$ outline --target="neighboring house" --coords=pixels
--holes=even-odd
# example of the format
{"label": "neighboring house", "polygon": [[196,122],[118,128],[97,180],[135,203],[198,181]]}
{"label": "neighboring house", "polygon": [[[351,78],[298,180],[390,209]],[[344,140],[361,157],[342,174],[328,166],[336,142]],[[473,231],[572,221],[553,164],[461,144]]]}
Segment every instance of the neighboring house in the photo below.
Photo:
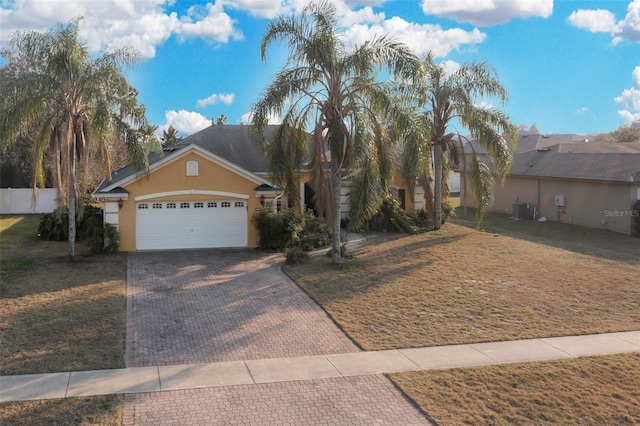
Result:
{"label": "neighboring house", "polygon": [[[498,180],[494,187],[495,200],[491,211],[506,213],[517,219],[530,219],[544,217],[550,220],[593,228],[610,230],[631,235],[633,215],[632,206],[640,197],[640,143],[595,143],[570,135],[547,136],[530,134],[520,136],[511,169],[503,186]],[[468,173],[464,173],[461,197],[461,205],[473,207],[475,203],[470,187]],[[473,144],[474,150],[489,164],[485,151]],[[464,151],[469,152],[468,143]]]}
{"label": "neighboring house", "polygon": [[[148,174],[141,172],[135,173],[127,167],[113,173],[111,182],[103,181],[94,192],[93,198],[104,203],[104,222],[117,226],[120,234],[120,250],[127,251],[192,248],[231,247],[257,247],[259,235],[252,222],[253,213],[272,206],[285,209],[289,204],[287,195],[270,181],[268,167],[263,154],[249,133],[249,125],[214,125],[194,134],[169,147],[163,156],[152,157]],[[422,207],[420,187],[415,194],[416,202],[412,202],[397,172],[393,191],[408,212],[418,210]],[[300,207],[313,208],[313,192],[308,183],[309,171],[300,171]],[[348,212],[348,181],[342,187],[342,206],[343,216]],[[264,137],[270,138],[278,126],[267,126]]]}

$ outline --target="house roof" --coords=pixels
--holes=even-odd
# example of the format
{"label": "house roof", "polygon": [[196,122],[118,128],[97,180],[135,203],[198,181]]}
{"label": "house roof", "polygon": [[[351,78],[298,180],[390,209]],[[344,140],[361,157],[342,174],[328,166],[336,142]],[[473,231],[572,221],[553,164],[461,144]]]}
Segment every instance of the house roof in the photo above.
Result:
{"label": "house roof", "polygon": [[[594,143],[575,135],[554,135],[524,134],[519,137],[517,148],[513,151],[513,160],[509,175],[548,178],[588,180],[619,182],[640,182],[640,142],[628,143]],[[478,145],[476,141],[470,141],[475,151],[485,163],[492,167],[492,162],[485,148]],[[464,144],[465,152],[470,153],[468,144]]]}
{"label": "house roof", "polygon": [[[177,143],[165,148],[164,155],[153,153],[149,156],[149,163],[151,168],[161,162],[171,161],[175,156],[181,155],[184,149],[191,146],[196,146],[227,163],[234,164],[237,168],[257,175],[267,173],[268,169],[264,154],[250,132],[250,125],[213,125],[183,139]],[[136,171],[132,167],[128,166],[112,173],[110,182],[103,180],[94,193],[103,193],[115,184],[119,184],[135,175]],[[272,137],[279,126],[270,125],[265,127],[264,137],[268,140]]]}
{"label": "house roof", "polygon": [[[194,144],[244,169],[253,173],[267,173],[269,170],[263,153],[250,132],[250,126],[246,125],[212,125],[185,138],[179,142],[168,147],[171,152],[181,149],[192,144]],[[264,137],[268,140],[273,136],[279,126],[275,125],[270,125],[265,127]]]}
{"label": "house roof", "polygon": [[[598,152],[596,147],[593,152],[576,152],[570,149],[574,144],[568,147],[564,144],[560,144],[545,148],[520,154],[515,154],[509,176],[521,176],[549,178],[587,180],[617,182],[640,182],[640,149],[633,152],[610,152]],[[489,164],[488,156],[483,155],[483,160]]]}

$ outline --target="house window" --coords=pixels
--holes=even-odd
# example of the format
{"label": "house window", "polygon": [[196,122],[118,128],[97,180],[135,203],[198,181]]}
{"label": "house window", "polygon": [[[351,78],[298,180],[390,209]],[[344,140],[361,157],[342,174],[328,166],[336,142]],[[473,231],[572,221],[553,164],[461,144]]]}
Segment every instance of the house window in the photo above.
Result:
{"label": "house window", "polygon": [[217,203],[215,202],[208,202],[207,205],[208,208],[215,208],[217,207]]}
{"label": "house window", "polygon": [[167,203],[166,208],[169,209],[175,209],[176,207],[176,203],[170,202],[171,203]]}
{"label": "house window", "polygon": [[199,162],[191,160],[193,161],[188,161],[186,164],[186,175],[189,176],[198,176],[198,163]]}
{"label": "house window", "polygon": [[202,202],[195,202],[194,204],[194,208],[202,208],[204,207],[204,203]]}
{"label": "house window", "polygon": [[221,207],[225,208],[230,207],[231,207],[231,204],[232,203],[224,201],[226,202],[221,202]]}
{"label": "house window", "polygon": [[138,209],[148,209],[148,204],[146,203],[142,203],[138,204]]}
{"label": "house window", "polygon": [[180,209],[186,208],[190,208],[190,203],[188,202],[184,202],[180,203]]}
{"label": "house window", "polygon": [[236,201],[234,205],[236,207],[244,207],[244,202],[242,201]]}
{"label": "house window", "polygon": [[152,208],[155,209],[162,209],[162,203],[153,203]]}

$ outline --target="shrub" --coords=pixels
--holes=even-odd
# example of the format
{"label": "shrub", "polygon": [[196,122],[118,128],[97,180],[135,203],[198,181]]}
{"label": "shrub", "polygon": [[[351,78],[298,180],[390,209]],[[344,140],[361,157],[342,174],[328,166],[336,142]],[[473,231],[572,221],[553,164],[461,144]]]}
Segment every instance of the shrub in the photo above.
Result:
{"label": "shrub", "polygon": [[443,202],[441,205],[442,212],[441,217],[441,224],[444,224],[449,217],[455,217],[455,208],[448,202]]}
{"label": "shrub", "polygon": [[304,252],[301,247],[292,247],[287,250],[285,263],[289,265],[293,265],[305,263],[310,259],[308,253]]}
{"label": "shrub", "polygon": [[253,220],[259,233],[259,245],[261,249],[281,251],[293,245],[299,241],[299,235],[302,230],[302,219],[291,210],[286,210],[276,213],[269,210],[264,210],[257,213],[253,216]]}
{"label": "shrub", "polygon": [[108,253],[119,253],[119,233],[116,227],[110,224],[106,224],[104,228],[104,245],[103,252]]}
{"label": "shrub", "polygon": [[41,238],[46,240],[61,241],[68,239],[68,210],[65,208],[59,208],[50,213],[45,214],[40,220],[38,228],[38,233]]}
{"label": "shrub", "polygon": [[633,227],[632,231],[632,235],[636,237],[640,238],[640,199],[633,204],[632,208],[633,222],[632,227]]}
{"label": "shrub", "polygon": [[376,214],[369,220],[365,226],[369,230],[383,232],[400,232],[411,233],[415,231],[415,226],[410,215],[405,212],[400,206],[399,202],[393,198],[389,198],[384,201]]}

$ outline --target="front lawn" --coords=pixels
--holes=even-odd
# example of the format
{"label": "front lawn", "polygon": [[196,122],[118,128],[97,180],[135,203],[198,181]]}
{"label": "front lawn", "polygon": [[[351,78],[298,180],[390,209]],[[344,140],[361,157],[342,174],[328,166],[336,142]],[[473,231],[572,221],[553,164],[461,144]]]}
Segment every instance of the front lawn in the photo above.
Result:
{"label": "front lawn", "polygon": [[2,279],[0,313],[0,330],[2,334],[0,374],[7,375],[118,368],[124,367],[124,348],[126,313],[126,255],[89,255],[89,249],[82,243],[78,244],[76,260],[70,264],[67,259],[67,242],[40,241],[37,237],[38,215],[0,216],[0,251]]}
{"label": "front lawn", "polygon": [[640,245],[638,240],[609,233],[612,237],[631,242],[615,253],[595,243],[583,240],[579,248],[570,240],[565,244],[558,239],[551,244],[523,239],[505,232],[481,232],[465,226],[446,224],[439,232],[415,235],[377,234],[368,236],[370,244],[356,251],[354,259],[345,259],[341,265],[333,268],[325,258],[313,258],[307,265],[286,266],[285,271],[326,310],[364,350],[373,350],[442,345],[632,330],[640,329]]}
{"label": "front lawn", "polygon": [[420,406],[427,415],[439,425],[538,425],[545,424],[568,425],[637,425],[640,421],[640,387],[637,382],[640,375],[640,354],[636,353],[556,361],[515,364],[459,369],[411,372],[390,375],[393,381]]}
{"label": "front lawn", "polygon": [[[312,258],[308,264],[285,267],[285,271],[326,310],[345,331],[365,350],[376,350],[634,330],[640,330],[640,240],[623,235],[553,223],[517,222],[502,216],[489,216],[482,231],[474,230],[473,211],[467,217],[460,210],[455,223],[448,223],[438,232],[416,235],[368,234],[368,245],[355,251],[336,268],[325,258]],[[624,354],[615,356],[437,371],[424,371],[390,375],[393,381],[439,425],[465,424],[491,425],[504,424],[638,424],[640,417],[637,402],[639,398],[640,354]]]}

